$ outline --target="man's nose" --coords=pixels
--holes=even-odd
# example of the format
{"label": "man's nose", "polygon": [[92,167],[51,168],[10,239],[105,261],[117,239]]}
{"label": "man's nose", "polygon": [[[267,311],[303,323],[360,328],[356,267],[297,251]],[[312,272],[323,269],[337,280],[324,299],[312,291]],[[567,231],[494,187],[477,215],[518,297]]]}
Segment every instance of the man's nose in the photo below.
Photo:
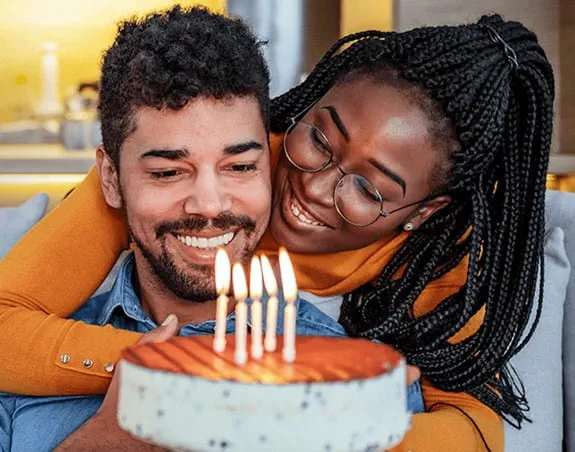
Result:
{"label": "man's nose", "polygon": [[207,218],[214,218],[223,212],[231,210],[232,200],[229,192],[226,188],[216,172],[212,171],[203,171],[198,173],[191,188],[191,192],[187,197],[184,204],[184,210],[186,214],[203,216]]}

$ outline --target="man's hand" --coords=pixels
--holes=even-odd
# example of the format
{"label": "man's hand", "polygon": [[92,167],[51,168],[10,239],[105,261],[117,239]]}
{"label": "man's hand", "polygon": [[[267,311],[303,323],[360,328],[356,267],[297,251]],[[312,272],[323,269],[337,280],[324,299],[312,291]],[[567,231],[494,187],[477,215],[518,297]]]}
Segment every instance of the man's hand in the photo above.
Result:
{"label": "man's hand", "polygon": [[[115,372],[103,402],[96,414],[58,446],[57,451],[111,450],[134,451],[142,452],[164,450],[155,446],[146,444],[132,437],[118,425],[117,418],[118,395],[119,389],[119,373]],[[164,321],[160,327],[145,334],[137,343],[161,342],[170,338],[178,332],[178,319],[173,315],[169,315]]]}
{"label": "man's hand", "polygon": [[407,379],[407,386],[409,386],[415,382],[420,378],[421,374],[419,368],[411,365],[407,365],[406,373]]}
{"label": "man's hand", "polygon": [[[162,342],[174,336],[178,330],[178,320],[175,315],[171,314],[164,320],[161,326],[143,335],[141,339],[136,343],[140,344],[154,342]],[[110,418],[117,425],[116,415],[117,411],[119,387],[119,372],[115,372],[103,402],[97,413],[99,415],[103,415]]]}

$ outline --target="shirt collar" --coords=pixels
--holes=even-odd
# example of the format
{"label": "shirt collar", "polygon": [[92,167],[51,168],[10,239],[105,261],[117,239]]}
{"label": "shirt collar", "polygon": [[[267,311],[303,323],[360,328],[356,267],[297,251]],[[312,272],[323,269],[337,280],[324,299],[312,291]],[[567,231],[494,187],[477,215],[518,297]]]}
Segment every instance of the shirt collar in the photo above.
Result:
{"label": "shirt collar", "polygon": [[[133,253],[129,253],[121,263],[118,269],[118,273],[113,288],[109,293],[108,298],[102,309],[97,321],[99,325],[114,323],[116,316],[122,316],[127,317],[135,321],[146,330],[151,330],[159,326],[147,315],[143,309],[139,298],[132,282],[135,262]],[[180,331],[180,335],[203,334],[210,334],[214,332],[215,326],[215,320],[209,320],[207,321],[195,324],[191,323],[183,326]],[[228,316],[226,329],[231,332],[234,328],[234,320],[235,316],[233,312]]]}
{"label": "shirt collar", "polygon": [[129,253],[120,264],[114,285],[108,295],[108,299],[103,308],[97,321],[99,325],[109,324],[112,320],[112,316],[116,314],[116,310],[120,309],[122,314],[138,322],[144,322],[147,320],[151,321],[142,308],[134,287],[132,283],[132,277],[134,273],[134,260],[133,253]]}

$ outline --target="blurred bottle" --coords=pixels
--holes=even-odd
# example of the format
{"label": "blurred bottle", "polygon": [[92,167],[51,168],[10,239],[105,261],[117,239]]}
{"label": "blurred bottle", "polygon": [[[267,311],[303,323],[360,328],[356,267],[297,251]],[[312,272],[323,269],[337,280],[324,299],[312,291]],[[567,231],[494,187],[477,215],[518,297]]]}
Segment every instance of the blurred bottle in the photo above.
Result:
{"label": "blurred bottle", "polygon": [[61,141],[65,148],[71,150],[78,150],[93,149],[99,145],[101,141],[100,126],[97,113],[98,98],[99,86],[95,81],[94,83],[82,83],[70,94],[66,100],[66,107],[61,128]]}
{"label": "blurred bottle", "polygon": [[52,41],[46,41],[42,44],[41,75],[41,97],[36,112],[39,117],[46,118],[57,118],[63,113],[63,108],[59,96],[59,68],[57,50],[57,44]]}

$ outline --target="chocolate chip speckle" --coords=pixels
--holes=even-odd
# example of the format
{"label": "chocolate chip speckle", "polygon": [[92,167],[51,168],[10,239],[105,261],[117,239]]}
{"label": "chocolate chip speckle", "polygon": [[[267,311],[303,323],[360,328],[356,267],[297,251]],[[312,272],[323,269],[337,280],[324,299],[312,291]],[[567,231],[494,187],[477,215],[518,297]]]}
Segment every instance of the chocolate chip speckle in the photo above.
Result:
{"label": "chocolate chip speckle", "polygon": [[228,390],[224,390],[222,394],[224,398],[228,398],[230,395],[230,391]]}
{"label": "chocolate chip speckle", "polygon": [[139,386],[138,389],[138,393],[140,400],[144,400],[145,398],[146,388],[143,386]]}
{"label": "chocolate chip speckle", "polygon": [[309,405],[307,401],[303,401],[301,404],[301,408],[304,410],[308,408]]}
{"label": "chocolate chip speckle", "polygon": [[267,436],[262,434],[261,436],[260,434],[259,440],[260,442],[265,443],[267,440]]}
{"label": "chocolate chip speckle", "polygon": [[216,445],[216,441],[214,439],[210,439],[208,445],[209,443],[209,447],[214,447]]}
{"label": "chocolate chip speckle", "polygon": [[160,409],[158,409],[157,412],[157,417],[163,417],[165,413],[164,414],[164,410]]}
{"label": "chocolate chip speckle", "polygon": [[221,449],[225,450],[228,446],[228,442],[224,440],[220,444]]}

